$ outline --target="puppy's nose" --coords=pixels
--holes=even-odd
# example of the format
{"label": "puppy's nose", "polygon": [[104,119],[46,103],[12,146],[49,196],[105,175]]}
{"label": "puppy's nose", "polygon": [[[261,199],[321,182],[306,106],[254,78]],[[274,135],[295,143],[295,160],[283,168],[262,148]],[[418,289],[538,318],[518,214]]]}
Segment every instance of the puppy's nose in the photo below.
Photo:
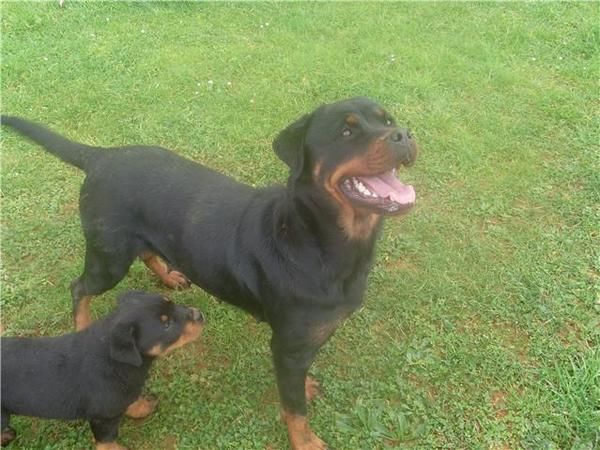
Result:
{"label": "puppy's nose", "polygon": [[199,310],[195,308],[189,308],[189,312],[188,315],[191,320],[198,322],[204,322],[205,319],[203,313]]}
{"label": "puppy's nose", "polygon": [[412,140],[412,135],[409,129],[399,129],[390,135],[390,140],[395,143],[399,143],[402,142],[406,144],[411,140]]}

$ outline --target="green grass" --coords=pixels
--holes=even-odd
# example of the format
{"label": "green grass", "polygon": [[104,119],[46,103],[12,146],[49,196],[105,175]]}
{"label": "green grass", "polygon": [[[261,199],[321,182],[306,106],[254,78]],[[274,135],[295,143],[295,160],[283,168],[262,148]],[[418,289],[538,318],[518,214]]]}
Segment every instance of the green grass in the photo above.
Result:
{"label": "green grass", "polygon": [[[404,220],[386,222],[364,307],[343,325],[317,358],[312,372],[324,385],[324,394],[310,409],[312,427],[335,449],[441,448],[454,449],[592,449],[600,445],[600,159],[598,107],[599,38],[598,3],[293,3],[67,3],[61,10],[56,3],[2,3],[2,111],[38,120],[76,140],[107,146],[134,143],[160,144],[256,186],[285,181],[286,171],[270,149],[272,139],[286,124],[321,103],[358,94],[379,99],[401,122],[409,124],[421,145],[420,161],[403,176],[417,187],[418,208]],[[121,443],[135,449],[285,449],[287,436],[278,419],[278,403],[268,348],[269,329],[196,289],[171,294],[175,301],[202,308],[210,321],[200,342],[157,363],[146,387],[162,399],[158,414],[141,423],[126,420],[121,430]],[[2,321],[6,335],[53,335],[71,330],[69,283],[81,270],[84,251],[76,208],[82,174],[20,138],[2,130]],[[19,436],[14,449],[66,449],[92,447],[87,424],[15,418]],[[111,309],[116,294],[130,288],[164,291],[139,263],[119,286],[92,303],[97,318]]]}

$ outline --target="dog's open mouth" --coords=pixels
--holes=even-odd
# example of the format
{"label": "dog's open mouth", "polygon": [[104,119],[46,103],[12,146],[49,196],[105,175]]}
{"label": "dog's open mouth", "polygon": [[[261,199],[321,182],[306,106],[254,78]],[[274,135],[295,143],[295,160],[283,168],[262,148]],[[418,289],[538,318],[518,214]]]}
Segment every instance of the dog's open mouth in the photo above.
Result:
{"label": "dog's open mouth", "polygon": [[378,175],[368,176],[354,176],[346,178],[341,182],[340,187],[342,191],[355,205],[373,210],[381,214],[392,215],[402,213],[414,206],[416,198],[414,187],[403,183],[398,179],[396,168]]}

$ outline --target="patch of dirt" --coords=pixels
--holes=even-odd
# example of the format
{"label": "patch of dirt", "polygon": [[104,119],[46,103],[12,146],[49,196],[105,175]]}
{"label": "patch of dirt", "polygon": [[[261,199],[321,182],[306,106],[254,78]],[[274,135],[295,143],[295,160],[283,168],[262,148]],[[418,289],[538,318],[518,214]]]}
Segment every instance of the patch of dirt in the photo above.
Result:
{"label": "patch of dirt", "polygon": [[504,418],[508,414],[508,410],[506,408],[506,399],[508,394],[503,391],[498,390],[492,392],[490,398],[491,405],[494,412],[494,415],[497,420]]}

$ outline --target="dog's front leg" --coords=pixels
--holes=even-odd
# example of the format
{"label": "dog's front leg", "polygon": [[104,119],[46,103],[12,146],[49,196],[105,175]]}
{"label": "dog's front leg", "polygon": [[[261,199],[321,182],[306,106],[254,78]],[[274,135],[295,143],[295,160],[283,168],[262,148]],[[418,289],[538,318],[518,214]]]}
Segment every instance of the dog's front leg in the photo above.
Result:
{"label": "dog's front leg", "polygon": [[308,371],[319,348],[312,343],[296,341],[292,343],[290,338],[283,337],[274,332],[271,342],[271,346],[282,408],[282,417],[287,426],[290,443],[293,450],[323,450],[327,448],[326,444],[313,433],[308,423],[307,414],[306,394],[305,389]]}

